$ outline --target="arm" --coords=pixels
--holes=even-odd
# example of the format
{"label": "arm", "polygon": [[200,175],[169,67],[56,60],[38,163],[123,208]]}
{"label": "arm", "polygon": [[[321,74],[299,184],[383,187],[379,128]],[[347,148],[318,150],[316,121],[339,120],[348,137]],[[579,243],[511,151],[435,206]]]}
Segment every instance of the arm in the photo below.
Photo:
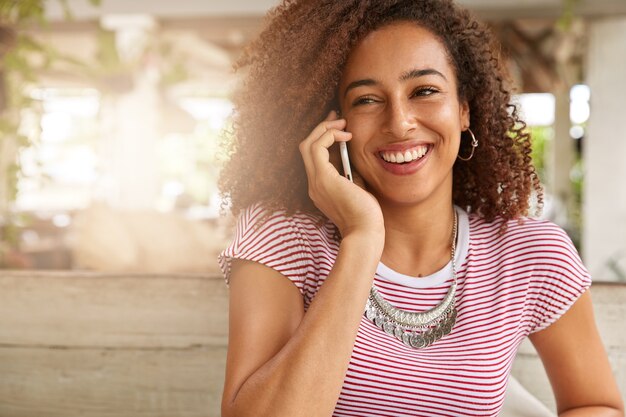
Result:
{"label": "arm", "polygon": [[624,417],[624,407],[618,388],[612,374],[609,362],[595,324],[589,290],[583,294],[561,318],[545,329],[529,336],[543,363],[554,391],[559,417],[592,416],[607,416]]}
{"label": "arm", "polygon": [[234,264],[231,279],[229,347],[222,410],[223,417],[244,416],[331,416],[340,392],[365,303],[382,248],[378,248],[367,235],[347,237],[342,241],[336,263],[305,316],[303,309],[302,295],[290,281],[274,270],[253,262],[239,261]]}
{"label": "arm", "polygon": [[302,296],[292,283],[276,271],[254,262],[237,262],[231,273],[230,330],[225,387],[222,402],[223,417],[264,416],[314,417],[331,415],[339,396],[366,301],[384,245],[384,223],[380,206],[372,195],[341,176],[330,161],[329,148],[337,141],[349,141],[352,134],[342,131],[346,122],[332,113],[325,121],[319,124],[299,146],[307,174],[310,198],[323,213],[338,227],[343,238],[333,268],[304,315]]}

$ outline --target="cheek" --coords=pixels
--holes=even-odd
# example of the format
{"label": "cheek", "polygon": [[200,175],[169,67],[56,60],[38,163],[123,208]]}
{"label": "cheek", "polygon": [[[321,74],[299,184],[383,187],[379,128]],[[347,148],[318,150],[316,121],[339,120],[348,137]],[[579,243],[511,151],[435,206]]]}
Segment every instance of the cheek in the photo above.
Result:
{"label": "cheek", "polygon": [[461,122],[460,108],[455,105],[445,104],[447,105],[429,106],[425,106],[421,108],[422,120],[426,121],[430,121],[440,126],[445,126],[451,129],[457,129]]}
{"label": "cheek", "polygon": [[370,121],[364,120],[357,120],[353,119],[347,123],[346,130],[352,134],[352,139],[349,141],[348,146],[352,163],[356,165],[361,165],[364,160],[368,159],[366,155],[368,154],[368,145],[375,137],[376,128]]}
{"label": "cheek", "polygon": [[352,139],[348,143],[349,156],[352,164],[359,165],[363,156],[366,152],[365,149],[367,141],[363,135],[353,132]]}
{"label": "cheek", "polygon": [[352,142],[361,141],[365,141],[369,139],[374,135],[377,130],[377,124],[375,118],[370,116],[364,115],[353,115],[349,117],[346,117],[346,131],[351,132],[353,136]]}
{"label": "cheek", "polygon": [[352,120],[352,123],[348,122],[345,130],[352,133],[352,138],[348,143],[349,158],[353,169],[363,176],[363,172],[370,171],[367,167],[370,162],[366,162],[368,158],[366,157],[367,151],[367,144],[372,136],[369,128],[365,125]]}

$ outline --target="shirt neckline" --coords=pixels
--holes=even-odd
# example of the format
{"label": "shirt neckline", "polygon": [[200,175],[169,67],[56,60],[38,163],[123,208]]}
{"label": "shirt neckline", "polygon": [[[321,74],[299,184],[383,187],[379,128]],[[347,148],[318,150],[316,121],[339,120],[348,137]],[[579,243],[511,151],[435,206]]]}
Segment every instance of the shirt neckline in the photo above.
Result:
{"label": "shirt neckline", "polygon": [[[452,264],[450,260],[443,268],[430,275],[423,277],[415,277],[399,273],[380,262],[379,263],[376,272],[376,278],[408,287],[415,288],[428,288],[437,286],[443,284],[452,277]],[[458,217],[458,229],[455,259],[457,271],[466,258],[469,245],[470,232],[469,227],[469,221],[467,213],[458,206],[454,206]]]}

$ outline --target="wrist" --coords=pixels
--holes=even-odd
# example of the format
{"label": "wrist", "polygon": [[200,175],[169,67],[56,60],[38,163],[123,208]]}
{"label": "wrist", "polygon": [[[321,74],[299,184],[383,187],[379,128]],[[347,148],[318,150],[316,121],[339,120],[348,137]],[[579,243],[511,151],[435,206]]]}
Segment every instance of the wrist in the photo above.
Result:
{"label": "wrist", "polygon": [[361,252],[365,255],[378,256],[377,261],[381,257],[384,246],[385,238],[385,232],[383,228],[382,230],[354,230],[349,232],[342,236],[341,246],[353,248]]}

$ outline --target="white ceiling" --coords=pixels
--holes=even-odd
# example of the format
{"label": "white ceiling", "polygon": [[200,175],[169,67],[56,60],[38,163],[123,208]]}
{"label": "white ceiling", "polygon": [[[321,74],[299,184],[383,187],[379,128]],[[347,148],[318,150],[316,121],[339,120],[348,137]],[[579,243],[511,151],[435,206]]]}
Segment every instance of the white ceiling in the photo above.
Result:
{"label": "white ceiling", "polygon": [[[176,18],[212,16],[262,15],[274,5],[278,4],[278,0],[151,0],[101,0],[101,6],[93,7],[88,0],[66,0],[74,16],[79,20],[96,18],[103,14],[149,14],[159,17]],[[47,15],[52,20],[62,19],[64,15],[59,1],[48,0],[46,6]]]}
{"label": "white ceiling", "polygon": [[[101,6],[97,7],[91,6],[88,0],[66,0],[77,20],[97,19],[101,14],[150,14],[157,17],[178,19],[187,18],[230,16],[258,16],[263,14],[271,7],[279,3],[279,0],[130,0],[101,0]],[[542,16],[558,14],[566,0],[457,0],[460,4],[487,16],[503,16],[508,13],[514,16],[533,15]],[[605,14],[626,13],[626,0],[581,0],[578,9],[581,14],[592,15]],[[52,20],[57,20],[63,18],[63,12],[59,1],[46,0],[47,16]]]}

